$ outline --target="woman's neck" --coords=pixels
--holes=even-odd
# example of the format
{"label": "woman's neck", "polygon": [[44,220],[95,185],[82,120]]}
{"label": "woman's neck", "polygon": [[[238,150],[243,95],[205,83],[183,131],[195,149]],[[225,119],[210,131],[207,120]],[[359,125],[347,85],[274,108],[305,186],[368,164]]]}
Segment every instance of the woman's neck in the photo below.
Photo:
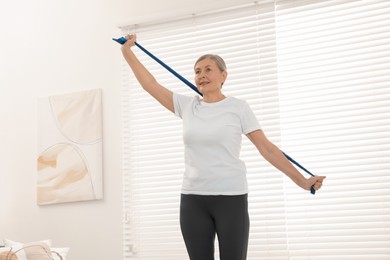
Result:
{"label": "woman's neck", "polygon": [[225,95],[223,95],[220,91],[218,94],[210,95],[203,95],[203,101],[207,103],[213,103],[218,102],[224,99],[225,99]]}

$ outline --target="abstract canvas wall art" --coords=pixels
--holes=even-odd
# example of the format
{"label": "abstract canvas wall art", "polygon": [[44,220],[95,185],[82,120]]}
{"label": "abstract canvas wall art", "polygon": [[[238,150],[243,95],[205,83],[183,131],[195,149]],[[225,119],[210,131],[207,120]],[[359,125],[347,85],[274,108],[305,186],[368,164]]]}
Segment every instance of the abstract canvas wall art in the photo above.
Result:
{"label": "abstract canvas wall art", "polygon": [[89,200],[103,199],[102,132],[102,89],[93,89],[84,91],[52,96],[38,99],[38,127],[37,188],[37,204],[42,205]]}

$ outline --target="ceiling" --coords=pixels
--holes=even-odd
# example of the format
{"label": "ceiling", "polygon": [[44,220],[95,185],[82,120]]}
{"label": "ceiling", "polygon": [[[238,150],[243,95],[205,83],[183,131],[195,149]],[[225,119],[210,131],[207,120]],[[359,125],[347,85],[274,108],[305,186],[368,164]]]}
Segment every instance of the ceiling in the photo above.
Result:
{"label": "ceiling", "polygon": [[117,4],[114,9],[115,14],[117,18],[117,25],[120,26],[156,22],[160,20],[164,20],[188,16],[193,14],[197,14],[215,11],[219,9],[225,9],[233,6],[250,4],[256,2],[252,0],[162,0],[116,0]]}

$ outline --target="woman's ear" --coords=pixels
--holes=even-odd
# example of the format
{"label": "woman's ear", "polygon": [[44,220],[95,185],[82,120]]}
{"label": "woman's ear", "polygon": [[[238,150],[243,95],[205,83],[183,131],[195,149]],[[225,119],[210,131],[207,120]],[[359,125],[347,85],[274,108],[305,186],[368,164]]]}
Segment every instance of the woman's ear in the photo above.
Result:
{"label": "woman's ear", "polygon": [[223,85],[227,78],[227,71],[226,70],[222,72],[222,78],[221,87]]}

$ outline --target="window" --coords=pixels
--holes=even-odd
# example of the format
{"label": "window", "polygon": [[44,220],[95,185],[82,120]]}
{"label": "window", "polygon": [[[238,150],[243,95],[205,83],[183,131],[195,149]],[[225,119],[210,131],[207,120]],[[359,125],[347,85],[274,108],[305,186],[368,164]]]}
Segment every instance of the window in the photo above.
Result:
{"label": "window", "polygon": [[[390,259],[390,61],[390,3],[386,1],[286,1],[262,1],[254,4],[168,22],[123,28],[123,33],[136,32],[139,43],[189,80],[193,80],[193,63],[201,54],[214,53],[221,55],[227,63],[229,76],[223,88],[225,94],[247,100],[257,116],[267,136],[284,151],[314,173],[328,176],[323,189],[314,196],[298,187],[267,163],[245,137],[243,142],[242,157],[248,168],[249,198],[251,225],[248,259]],[[139,86],[125,62],[123,68],[124,174],[124,259],[188,260],[179,225],[179,203],[181,182],[184,166],[181,121],[151,98]],[[135,47],[139,58],[161,83],[173,91],[184,94],[198,95]]]}

